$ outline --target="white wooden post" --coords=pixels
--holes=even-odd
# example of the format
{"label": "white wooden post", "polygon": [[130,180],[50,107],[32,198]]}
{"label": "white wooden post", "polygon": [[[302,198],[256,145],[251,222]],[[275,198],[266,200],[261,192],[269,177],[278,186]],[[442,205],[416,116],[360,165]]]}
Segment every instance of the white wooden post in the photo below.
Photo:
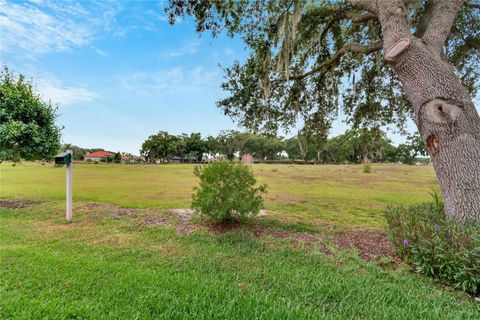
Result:
{"label": "white wooden post", "polygon": [[71,156],[72,161],[68,164],[67,163],[66,178],[66,219],[67,221],[71,221],[73,217],[72,206],[73,187],[72,183],[73,177],[72,178],[73,164],[73,151],[71,150],[67,150],[67,151]]}

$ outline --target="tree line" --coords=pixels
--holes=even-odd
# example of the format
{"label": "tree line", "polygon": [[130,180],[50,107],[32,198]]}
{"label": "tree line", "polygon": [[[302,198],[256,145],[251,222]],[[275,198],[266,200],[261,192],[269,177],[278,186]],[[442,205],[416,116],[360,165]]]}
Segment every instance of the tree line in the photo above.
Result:
{"label": "tree line", "polygon": [[247,154],[253,156],[254,160],[259,162],[281,160],[323,163],[334,163],[401,162],[411,164],[418,160],[418,156],[427,156],[427,151],[423,141],[417,133],[407,136],[406,142],[396,147],[381,129],[366,129],[348,130],[343,134],[330,138],[326,136],[320,139],[300,132],[295,136],[287,139],[278,136],[257,134],[232,130],[223,131],[217,136],[208,136],[203,138],[200,133],[173,135],[165,131],[152,135],[143,142],[140,152],[147,162],[170,162],[174,160],[189,162],[202,162],[214,157],[221,157],[229,160],[240,159]]}

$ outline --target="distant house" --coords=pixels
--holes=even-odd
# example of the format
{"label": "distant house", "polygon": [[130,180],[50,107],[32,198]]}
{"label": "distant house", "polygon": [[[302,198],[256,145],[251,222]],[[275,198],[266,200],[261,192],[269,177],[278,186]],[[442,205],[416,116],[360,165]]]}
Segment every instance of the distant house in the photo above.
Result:
{"label": "distant house", "polygon": [[136,156],[129,153],[122,153],[121,156],[121,163],[126,164],[132,164],[145,162],[145,159],[142,157]]}
{"label": "distant house", "polygon": [[110,157],[113,157],[113,154],[109,152],[103,151],[96,151],[98,152],[88,153],[84,156],[84,160],[88,160],[100,162],[100,161],[105,160]]}
{"label": "distant house", "polygon": [[181,157],[175,156],[174,156],[171,161],[173,163],[181,163],[185,162],[185,159]]}

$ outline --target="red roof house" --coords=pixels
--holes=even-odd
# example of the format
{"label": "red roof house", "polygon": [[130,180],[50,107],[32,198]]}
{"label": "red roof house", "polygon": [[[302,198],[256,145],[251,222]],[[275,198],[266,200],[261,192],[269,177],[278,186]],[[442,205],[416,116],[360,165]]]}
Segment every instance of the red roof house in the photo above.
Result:
{"label": "red roof house", "polygon": [[109,157],[112,157],[113,155],[112,153],[105,151],[96,151],[98,152],[88,153],[84,156],[85,161],[89,159],[93,161],[100,161]]}

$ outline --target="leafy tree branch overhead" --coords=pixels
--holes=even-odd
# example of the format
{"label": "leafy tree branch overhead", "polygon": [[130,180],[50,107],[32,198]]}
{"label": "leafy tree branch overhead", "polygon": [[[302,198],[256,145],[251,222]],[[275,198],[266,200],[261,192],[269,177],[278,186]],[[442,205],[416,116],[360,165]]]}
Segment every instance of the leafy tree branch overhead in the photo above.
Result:
{"label": "leafy tree branch overhead", "polygon": [[[245,64],[238,64],[226,69],[226,80],[222,87],[231,93],[230,97],[219,102],[219,106],[228,114],[239,119],[244,125],[257,129],[273,130],[278,128],[278,121],[288,127],[299,117],[308,119],[315,113],[321,113],[327,116],[335,116],[339,107],[337,100],[324,96],[334,97],[342,92],[344,99],[343,109],[355,125],[396,123],[402,126],[408,116],[412,116],[411,104],[404,95],[397,77],[381,56],[383,42],[380,23],[376,14],[362,11],[344,1],[318,1],[304,3],[300,1],[255,1],[247,3],[230,1],[171,1],[168,11],[172,23],[178,15],[193,14],[197,21],[197,32],[210,31],[215,35],[225,28],[231,35],[240,34],[253,52]],[[471,7],[464,7],[448,40],[446,56],[455,67],[463,82],[474,96],[478,89],[479,69],[474,67],[479,55],[480,32],[479,13]],[[423,34],[429,16],[427,2],[409,1],[409,10],[411,28],[417,36]],[[299,22],[293,20],[301,11],[303,15]],[[270,92],[269,97],[263,94],[265,90]],[[328,81],[333,77],[337,81]]]}
{"label": "leafy tree branch overhead", "polygon": [[479,87],[480,31],[480,10],[477,2],[457,0],[405,0],[375,1],[371,0],[319,1],[288,0],[272,1],[254,0],[250,1],[171,0],[166,10],[172,23],[179,17],[190,15],[196,19],[196,30],[200,32],[209,31],[215,35],[224,30],[230,35],[239,35],[252,52],[244,63],[238,62],[225,69],[225,80],[221,87],[231,94],[217,104],[227,114],[238,120],[240,124],[255,130],[275,132],[282,126],[288,128],[300,120],[306,124],[306,131],[325,132],[341,107],[352,126],[377,126],[394,123],[402,128],[408,118],[414,118],[422,138],[426,142],[445,197],[447,214],[462,219],[473,217],[480,219],[480,121],[471,97],[476,96]]}

